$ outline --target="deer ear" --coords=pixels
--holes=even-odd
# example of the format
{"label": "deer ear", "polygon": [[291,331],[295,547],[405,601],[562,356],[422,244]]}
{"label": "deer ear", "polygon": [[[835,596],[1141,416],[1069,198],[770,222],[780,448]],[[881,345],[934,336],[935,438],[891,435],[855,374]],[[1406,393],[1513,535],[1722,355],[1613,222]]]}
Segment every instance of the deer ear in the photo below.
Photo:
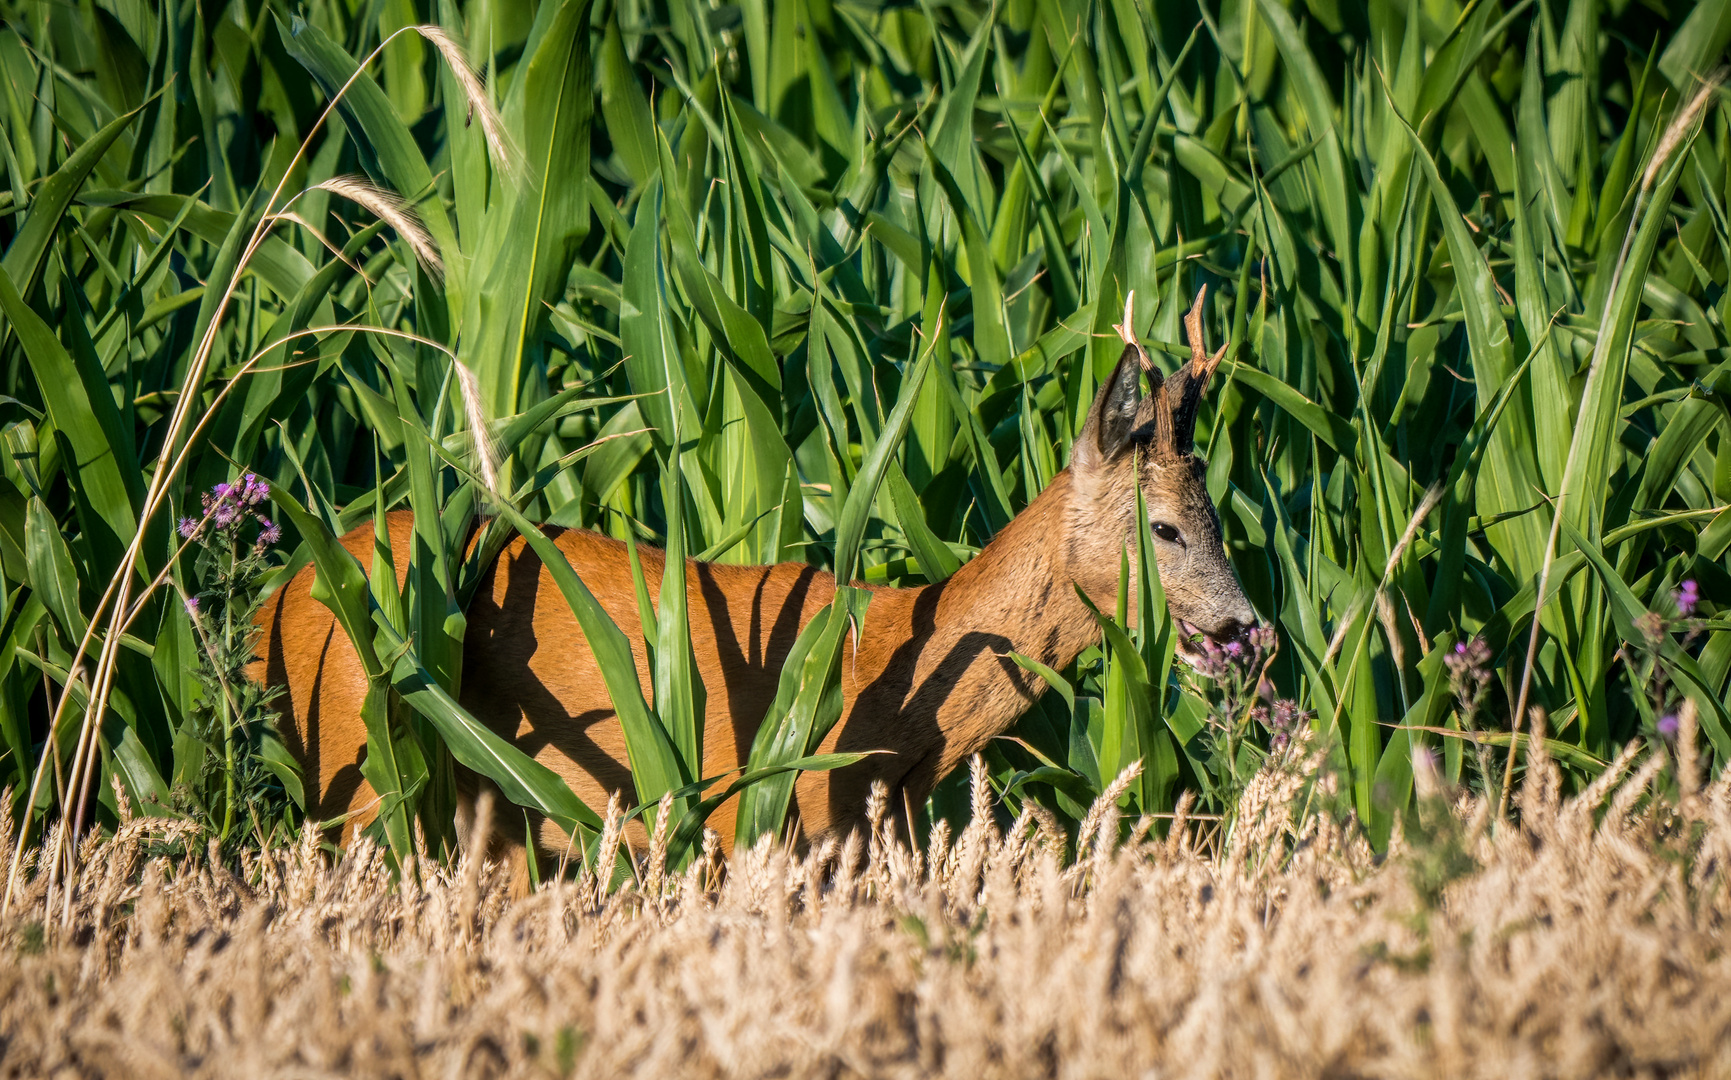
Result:
{"label": "deer ear", "polygon": [[[1141,388],[1142,352],[1135,344],[1129,344],[1099,394],[1093,408],[1096,424],[1097,445],[1103,460],[1111,458],[1129,443],[1138,426],[1138,417],[1143,397]],[[1160,377],[1157,369],[1151,369],[1150,376],[1157,381]]]}

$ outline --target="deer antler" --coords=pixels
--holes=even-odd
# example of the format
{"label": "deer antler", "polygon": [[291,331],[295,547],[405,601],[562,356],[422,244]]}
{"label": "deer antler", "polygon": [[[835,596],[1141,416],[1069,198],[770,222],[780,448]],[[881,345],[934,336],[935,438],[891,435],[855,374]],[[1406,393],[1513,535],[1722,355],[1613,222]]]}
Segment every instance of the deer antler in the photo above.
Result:
{"label": "deer antler", "polygon": [[1197,394],[1205,392],[1207,383],[1213,372],[1225,355],[1229,343],[1225,343],[1210,357],[1207,352],[1202,321],[1202,310],[1208,286],[1202,285],[1191,308],[1184,318],[1186,333],[1192,354],[1190,369],[1190,378],[1202,380]]}
{"label": "deer antler", "polygon": [[1211,357],[1207,352],[1202,320],[1202,312],[1207,290],[1205,284],[1199,291],[1192,306],[1184,320],[1186,334],[1191,350],[1191,362],[1181,367],[1167,382],[1167,391],[1172,401],[1174,448],[1179,454],[1189,454],[1193,448],[1195,419],[1199,404],[1214,371],[1226,354],[1229,344],[1223,344]]}
{"label": "deer antler", "polygon": [[1126,344],[1124,358],[1133,349],[1138,357],[1141,369],[1151,383],[1152,395],[1141,402],[1138,412],[1138,423],[1147,423],[1151,418],[1153,425],[1153,444],[1157,455],[1170,455],[1176,453],[1176,426],[1174,422],[1173,398],[1169,391],[1168,383],[1136,336],[1134,329],[1134,290],[1130,290],[1126,295],[1123,321],[1113,327]]}
{"label": "deer antler", "polygon": [[1126,294],[1123,321],[1113,327],[1128,347],[1134,348],[1137,352],[1143,372],[1153,373],[1156,369],[1150,357],[1135,335],[1134,326],[1134,289]]}

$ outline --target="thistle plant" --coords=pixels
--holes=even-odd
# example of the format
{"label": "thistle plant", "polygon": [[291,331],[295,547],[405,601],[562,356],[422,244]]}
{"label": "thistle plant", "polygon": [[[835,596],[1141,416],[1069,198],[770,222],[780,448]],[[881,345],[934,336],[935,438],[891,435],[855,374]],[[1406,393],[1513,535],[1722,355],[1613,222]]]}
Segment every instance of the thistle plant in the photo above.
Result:
{"label": "thistle plant", "polygon": [[271,725],[270,701],[278,692],[246,677],[245,668],[252,662],[259,633],[254,619],[263,601],[262,580],[272,565],[272,550],[281,538],[281,527],[261,511],[270,491],[269,484],[251,472],[234,482],[219,484],[201,495],[202,516],[180,518],[177,530],[187,546],[197,550],[192,573],[203,588],[184,595],[184,604],[198,647],[194,675],[204,692],[192,702],[187,731],[203,748],[199,762],[173,791],[180,808],[227,843],[243,810],[255,833],[263,834],[287,804],[283,787],[261,756]]}
{"label": "thistle plant", "polygon": [[1634,656],[1624,653],[1634,671],[1636,681],[1644,690],[1642,703],[1649,728],[1649,740],[1657,747],[1674,756],[1683,726],[1680,717],[1685,699],[1674,670],[1679,656],[1688,654],[1704,633],[1704,620],[1695,617],[1702,602],[1698,582],[1687,578],[1670,595],[1669,611],[1650,610],[1636,620],[1635,626],[1640,640],[1633,642]]}
{"label": "thistle plant", "polygon": [[1467,641],[1456,643],[1443,659],[1450,689],[1455,699],[1457,716],[1462,730],[1467,733],[1474,747],[1482,783],[1488,788],[1493,775],[1489,752],[1485,744],[1478,737],[1478,718],[1487,698],[1492,678],[1492,651],[1482,637],[1475,636]]}
{"label": "thistle plant", "polygon": [[[1217,786],[1213,796],[1228,814],[1265,758],[1282,754],[1290,745],[1299,725],[1312,717],[1292,699],[1278,698],[1267,673],[1278,645],[1274,629],[1262,625],[1249,631],[1242,640],[1218,642],[1199,634],[1192,640],[1191,674],[1212,684],[1213,694],[1193,686],[1197,695],[1211,702],[1203,737]],[[1266,751],[1255,737],[1258,727],[1268,735]]]}

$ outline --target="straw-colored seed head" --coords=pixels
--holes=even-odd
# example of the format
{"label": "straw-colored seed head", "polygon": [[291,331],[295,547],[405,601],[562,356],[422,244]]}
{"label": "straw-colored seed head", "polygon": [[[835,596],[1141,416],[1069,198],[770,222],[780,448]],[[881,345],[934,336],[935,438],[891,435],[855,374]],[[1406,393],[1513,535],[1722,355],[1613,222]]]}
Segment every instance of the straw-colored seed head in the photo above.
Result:
{"label": "straw-colored seed head", "polygon": [[496,498],[502,498],[498,479],[499,453],[486,420],[478,378],[470,368],[458,361],[453,361],[459,389],[475,449],[478,468],[489,492]]}
{"label": "straw-colored seed head", "polygon": [[471,65],[461,46],[441,27],[428,24],[415,28],[423,37],[437,48],[460,87],[466,100],[469,121],[479,118],[496,169],[514,182],[521,176],[522,157],[504,124],[503,120],[475,69]]}
{"label": "straw-colored seed head", "polygon": [[382,189],[359,177],[335,177],[314,185],[315,189],[325,190],[349,200],[366,209],[391,226],[409,245],[416,257],[431,274],[442,278],[444,267],[438,249],[419,219],[400,196]]}
{"label": "straw-colored seed head", "polygon": [[1721,69],[1702,81],[1696,92],[1685,107],[1679,110],[1666,130],[1643,175],[1641,186],[1643,192],[1650,190],[1658,176],[1677,149],[1683,143],[1710,99],[1725,77],[1725,71]]}

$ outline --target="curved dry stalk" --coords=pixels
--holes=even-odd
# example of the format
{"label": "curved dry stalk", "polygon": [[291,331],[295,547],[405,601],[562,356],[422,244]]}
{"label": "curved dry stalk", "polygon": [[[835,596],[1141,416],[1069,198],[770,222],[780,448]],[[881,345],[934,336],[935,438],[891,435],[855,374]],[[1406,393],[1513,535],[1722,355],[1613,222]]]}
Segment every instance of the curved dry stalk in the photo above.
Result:
{"label": "curved dry stalk", "polygon": [[[81,830],[95,748],[92,725],[105,711],[114,676],[113,670],[119,634],[112,631],[125,623],[119,617],[129,606],[133,577],[148,522],[160,510],[169,485],[186,458],[183,452],[171,468],[159,469],[152,475],[137,528],[105,595],[116,597],[109,633],[90,684],[90,698],[80,729],[80,742],[68,779],[67,792],[75,792],[74,836]],[[191,410],[193,395],[187,389],[201,386],[223,317],[243,274],[279,216],[273,211],[296,167],[304,159],[312,140],[351,87],[394,39],[406,31],[426,34],[423,27],[404,27],[384,37],[329,100],[299,145],[267,201],[217,305],[212,318],[192,357],[162,445],[165,453],[179,443]],[[70,861],[77,853],[64,845],[67,830],[61,830],[53,847],[51,876],[57,872],[63,855]],[[87,653],[91,637],[87,634],[70,664],[75,669]],[[71,691],[66,687],[56,708],[56,715],[62,714]],[[70,918],[70,895],[62,918]]]}
{"label": "curved dry stalk", "polygon": [[285,210],[269,216],[274,219],[290,221],[301,226],[337,259],[345,264],[370,286],[374,284],[372,280],[358,264],[346,256],[340,247],[331,242],[325,235],[297,213]]}
{"label": "curved dry stalk", "polygon": [[[46,751],[38,761],[25,806],[34,807],[51,760],[58,762],[58,752],[53,735],[71,698],[70,687],[71,682],[84,680],[83,665],[79,663],[68,669],[68,679],[48,726],[49,736],[45,747]],[[28,813],[24,829],[20,831],[19,842],[13,847],[3,901],[0,901],[0,917],[9,912],[22,859],[28,828]],[[94,617],[90,620],[76,656],[80,661],[87,650],[97,620],[113,595],[114,583],[112,582],[101,599]],[[10,822],[10,817],[0,814],[0,818]]]}
{"label": "curved dry stalk", "polygon": [[[177,469],[163,468],[152,475],[136,530],[109,586],[116,596],[109,634],[90,683],[89,700],[81,726],[79,743],[66,788],[75,798],[74,835],[81,830],[95,748],[92,732],[95,721],[104,714],[112,687],[115,650],[120,635],[111,631],[120,625],[119,613],[127,609],[131,594],[133,572],[139,560],[147,524],[161,506]],[[307,153],[311,141],[352,86],[395,37],[412,29],[405,27],[385,37],[332,96],[299,145],[272,192],[224,290],[189,365],[163,443],[164,454],[177,445],[190,415],[194,394],[188,390],[201,386],[224,314],[232,300],[243,274],[276,221],[272,211],[297,166]],[[66,846],[67,830],[61,829],[52,851],[50,877],[52,882],[63,859],[74,859],[76,851]],[[88,637],[71,660],[74,668],[88,651]],[[66,687],[55,712],[61,712],[71,691]],[[70,918],[70,893],[62,918]]]}

